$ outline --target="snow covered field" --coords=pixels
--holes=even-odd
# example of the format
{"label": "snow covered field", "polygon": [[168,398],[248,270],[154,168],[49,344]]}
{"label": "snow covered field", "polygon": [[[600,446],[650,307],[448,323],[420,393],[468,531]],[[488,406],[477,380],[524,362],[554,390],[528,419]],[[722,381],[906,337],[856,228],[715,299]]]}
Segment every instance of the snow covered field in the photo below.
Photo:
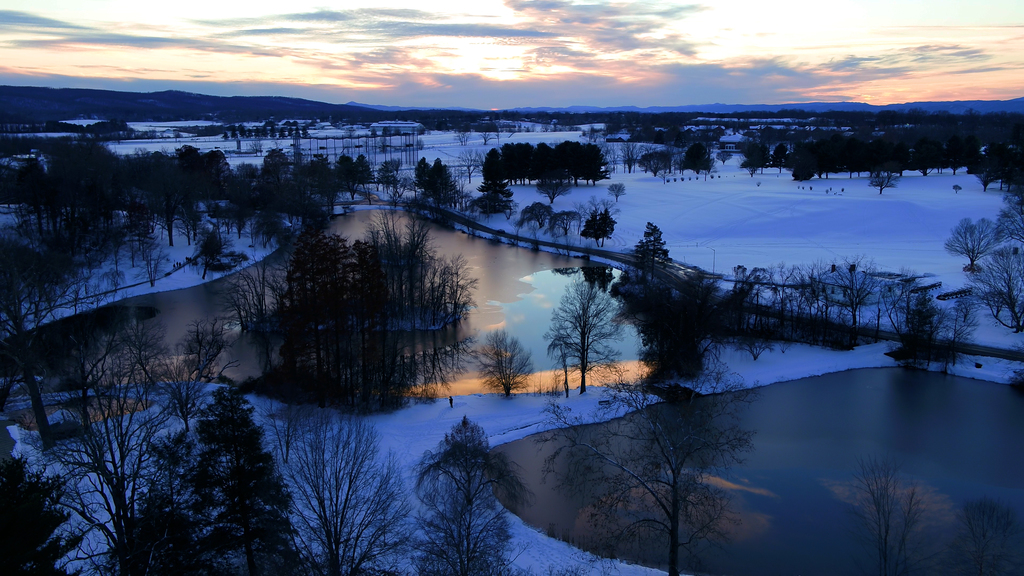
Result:
{"label": "snow covered field", "polygon": [[[673,175],[667,182],[639,170],[627,175],[619,165],[609,179],[594,186],[582,185],[554,201],[553,210],[569,210],[593,197],[610,200],[606,186],[617,181],[626,185],[626,194],[615,204],[617,228],[605,248],[627,251],[639,240],[648,221],[661,227],[672,259],[729,277],[734,266],[765,267],[780,264],[807,264],[863,256],[885,271],[898,272],[904,268],[929,277],[929,282],[942,282],[941,292],[963,288],[967,279],[962,269],[967,259],[948,254],[942,246],[952,227],[963,217],[996,219],[1003,197],[995,185],[985,193],[976,178],[962,170],[954,177],[949,170],[924,176],[907,170],[896,188],[879,193],[867,184],[867,175],[851,178],[844,174],[795,183],[788,172],[769,169],[752,177],[738,166],[743,157],[737,153],[708,180],[690,173]],[[438,157],[459,173],[459,155],[466,150],[481,152],[508,142],[557,143],[567,139],[585,141],[580,132],[536,132],[503,133],[485,145],[480,135],[474,133],[465,147],[459,144],[455,133],[428,133],[421,137],[425,147],[418,154],[431,162]],[[188,144],[205,150],[234,148],[234,142],[214,137],[177,140],[127,141],[110,146],[123,155],[139,149],[173,151],[174,147]],[[987,312],[979,309],[980,322],[974,338],[977,343],[1009,348],[1024,339],[992,321]],[[532,186],[512,186],[520,209],[534,202],[547,202]],[[512,223],[499,214],[483,221],[493,227],[513,231]],[[263,162],[259,155],[228,156],[232,164]],[[341,137],[343,130],[311,130],[313,137]],[[179,281],[163,283],[167,288],[187,286],[195,280],[181,274]],[[289,145],[286,141],[266,140],[265,148]],[[546,238],[546,234],[525,228],[519,233]],[[468,188],[479,185],[478,173]]]}

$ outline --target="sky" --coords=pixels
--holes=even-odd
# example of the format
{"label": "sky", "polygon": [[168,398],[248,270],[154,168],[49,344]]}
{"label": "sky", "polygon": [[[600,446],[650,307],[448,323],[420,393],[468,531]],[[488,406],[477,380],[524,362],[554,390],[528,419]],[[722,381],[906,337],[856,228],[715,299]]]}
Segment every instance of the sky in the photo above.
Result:
{"label": "sky", "polygon": [[1017,0],[719,0],[715,2],[563,0],[346,0],[327,3],[320,0],[265,1],[261,0],[0,0],[0,84],[147,91],[178,89],[218,95],[284,95],[338,103],[351,101],[398,106],[458,106],[484,109],[536,106],[665,106],[714,103],[765,104],[818,101],[854,101],[878,104],[946,100],[998,100],[1024,97],[1024,2]]}

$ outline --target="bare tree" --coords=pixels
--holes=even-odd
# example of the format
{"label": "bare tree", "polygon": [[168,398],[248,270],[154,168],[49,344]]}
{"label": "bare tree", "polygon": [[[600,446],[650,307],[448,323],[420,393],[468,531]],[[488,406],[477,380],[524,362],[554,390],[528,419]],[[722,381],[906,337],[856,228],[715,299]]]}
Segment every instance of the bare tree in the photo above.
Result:
{"label": "bare tree", "polygon": [[586,375],[596,369],[612,363],[618,358],[618,352],[610,345],[621,335],[621,327],[613,321],[617,311],[617,306],[611,297],[598,285],[577,279],[567,287],[558,307],[554,310],[550,327],[544,336],[545,340],[558,343],[560,349],[572,363],[573,367],[579,371],[581,376],[580,394],[586,393]]}
{"label": "bare tree", "polygon": [[417,468],[417,492],[423,507],[419,520],[422,535],[416,545],[419,575],[494,576],[506,574],[511,558],[509,525],[506,511],[495,496],[514,508],[530,499],[530,493],[520,479],[516,465],[503,454],[491,451],[485,432],[480,426],[463,417],[445,436],[434,451],[426,451]]}
{"label": "bare tree", "polygon": [[962,344],[969,342],[978,324],[976,313],[976,306],[973,298],[960,298],[946,316],[945,339],[948,349],[944,357],[944,371],[957,364],[959,360],[959,349]]}
{"label": "bare tree", "polygon": [[566,398],[569,398],[570,387],[569,378],[569,358],[567,352],[567,347],[563,341],[558,338],[554,338],[549,343],[547,349],[548,356],[554,359],[558,366],[562,369],[563,375],[563,386]]}
{"label": "bare tree", "polygon": [[879,290],[879,303],[886,316],[892,330],[901,337],[907,331],[907,325],[913,303],[913,297],[921,287],[914,271],[907,269],[901,269],[899,278],[885,283]]}
{"label": "bare tree", "polygon": [[467,181],[471,184],[473,173],[481,170],[483,163],[483,155],[478,151],[466,150],[459,154],[458,159],[466,173],[467,177]]}
{"label": "bare tree", "polygon": [[837,267],[832,279],[835,285],[840,291],[838,305],[848,313],[851,331],[850,344],[855,346],[859,333],[859,328],[862,318],[862,310],[875,296],[880,282],[875,274],[874,264],[861,256],[851,258],[846,258]]}
{"label": "bare tree", "polygon": [[909,573],[919,565],[922,542],[919,541],[923,502],[919,488],[902,477],[899,464],[889,458],[881,459],[870,457],[859,460],[853,483],[854,497],[853,511],[858,524],[858,534],[868,552],[871,565],[870,571],[881,576],[901,576]]}
{"label": "bare tree", "polygon": [[12,364],[30,398],[33,415],[45,448],[53,442],[48,421],[39,377],[44,376],[43,351],[39,348],[40,336],[39,327],[51,322],[73,309],[72,304],[84,278],[70,267],[61,255],[40,252],[5,234],[0,237],[0,355]]}
{"label": "bare tree", "polygon": [[561,211],[553,213],[549,220],[548,226],[549,230],[553,235],[560,236],[568,236],[572,226],[578,219],[578,212],[571,211]]}
{"label": "bare tree", "polygon": [[982,218],[975,222],[968,218],[962,218],[951,231],[950,237],[946,240],[944,247],[947,252],[954,255],[960,255],[968,258],[969,263],[965,270],[972,273],[977,270],[976,264],[978,260],[993,252],[1003,242],[1004,234],[1000,227],[990,220]]}
{"label": "bare tree", "polygon": [[251,141],[247,145],[247,151],[255,155],[262,156],[264,148],[263,139],[258,131],[254,131]]}
{"label": "bare tree", "polygon": [[764,352],[773,351],[773,346],[766,339],[758,337],[746,337],[739,340],[736,345],[736,351],[744,351],[750,354],[755,362]]}
{"label": "bare tree", "polygon": [[549,474],[563,457],[567,465],[561,485],[571,491],[598,490],[592,523],[610,539],[620,542],[628,535],[664,546],[670,576],[679,575],[684,558],[694,564],[704,545],[726,540],[728,527],[738,522],[730,512],[730,494],[714,481],[732,465],[740,462],[743,453],[751,450],[753,433],[738,426],[738,415],[742,407],[754,399],[754,392],[744,389],[738,380],[716,367],[689,384],[685,400],[671,404],[659,403],[642,382],[613,385],[607,408],[613,416],[627,412],[625,417],[614,419],[601,426],[583,427],[584,418],[555,403],[548,409],[558,428],[546,437],[562,444],[547,460],[545,470]]}
{"label": "bare tree", "polygon": [[404,496],[404,483],[399,466],[393,455],[380,455],[379,436],[371,424],[350,416],[341,416],[329,410],[320,409],[313,413],[307,412],[300,421],[290,462],[283,466],[293,496],[294,508],[297,518],[299,549],[313,573],[328,576],[371,573],[394,573],[404,556],[410,534],[406,520],[410,510]]}
{"label": "bare tree", "polygon": [[614,183],[608,186],[608,191],[611,196],[614,197],[617,203],[618,199],[626,193],[625,185],[622,183]]}
{"label": "bare tree", "polygon": [[553,201],[559,197],[567,195],[571,192],[571,186],[567,180],[556,178],[539,180],[536,186],[537,192],[549,200],[549,204],[553,204]]}
{"label": "bare tree", "polygon": [[227,288],[223,294],[224,305],[232,311],[232,320],[238,323],[242,331],[261,331],[270,329],[271,317],[277,304],[277,296],[283,292],[283,270],[269,263],[266,258],[227,278]]}
{"label": "bare tree", "polygon": [[221,364],[221,356],[229,345],[227,341],[227,331],[224,324],[220,319],[215,318],[212,320],[200,319],[190,323],[185,334],[177,344],[174,356],[167,361],[161,390],[166,397],[168,411],[183,422],[186,433],[190,430],[190,421],[197,416],[207,400],[206,388],[208,383],[219,380],[225,371],[238,365],[237,360]]}
{"label": "bare tree", "polygon": [[619,148],[623,165],[628,173],[632,173],[639,161],[641,154],[640,146],[634,142],[623,142]]}
{"label": "bare tree", "polygon": [[154,239],[149,238],[140,247],[140,253],[142,261],[144,277],[149,281],[151,287],[155,285],[155,281],[160,277],[160,273],[163,271],[166,254],[161,244]]}
{"label": "bare tree", "polygon": [[490,389],[503,392],[507,398],[514,391],[521,390],[527,387],[529,377],[533,371],[533,366],[530,351],[522,345],[518,339],[508,334],[503,328],[492,332],[487,335],[485,343],[478,352],[481,366],[480,374],[483,378],[484,385]]}
{"label": "bare tree", "polygon": [[956,573],[966,576],[991,576],[1017,574],[1021,566],[1021,525],[1014,510],[1002,502],[986,497],[966,502],[956,514],[957,533],[950,550],[952,563]]}
{"label": "bare tree", "polygon": [[463,129],[459,129],[461,130],[456,131],[456,138],[459,144],[463,146],[467,146],[469,139],[469,131]]}
{"label": "bare tree", "polygon": [[969,282],[975,296],[988,308],[994,319],[1002,325],[1017,332],[1024,330],[1024,259],[1018,254],[1014,254],[1011,249],[1005,247],[996,250],[985,259],[981,269],[970,277]]}
{"label": "bare tree", "polygon": [[165,430],[167,416],[151,404],[154,382],[151,375],[156,373],[160,352],[155,335],[137,320],[131,320],[111,336],[116,339],[116,351],[109,356],[103,370],[94,373],[87,384],[93,391],[93,401],[83,410],[88,416],[79,421],[80,431],[75,437],[58,444],[46,454],[67,472],[68,506],[97,537],[84,539],[80,554],[101,566],[111,560],[118,574],[136,574],[144,565],[148,554],[141,542],[138,523],[142,502],[151,481],[154,461],[154,442]]}
{"label": "bare tree", "polygon": [[718,152],[715,157],[718,161],[722,163],[723,167],[732,157],[734,155],[728,151],[723,150]]}
{"label": "bare tree", "polygon": [[870,172],[869,185],[873,188],[878,189],[880,195],[885,189],[892,188],[896,188],[901,177],[899,165],[892,162],[887,162],[881,166],[877,167]]}
{"label": "bare tree", "polygon": [[998,225],[1003,237],[1024,244],[1024,186],[1016,186],[1007,192],[1003,197],[1004,206],[1000,210],[998,217]]}
{"label": "bare tree", "polygon": [[529,224],[536,230],[543,228],[551,219],[554,213],[549,205],[544,205],[539,202],[535,202],[521,209],[516,224],[519,227]]}

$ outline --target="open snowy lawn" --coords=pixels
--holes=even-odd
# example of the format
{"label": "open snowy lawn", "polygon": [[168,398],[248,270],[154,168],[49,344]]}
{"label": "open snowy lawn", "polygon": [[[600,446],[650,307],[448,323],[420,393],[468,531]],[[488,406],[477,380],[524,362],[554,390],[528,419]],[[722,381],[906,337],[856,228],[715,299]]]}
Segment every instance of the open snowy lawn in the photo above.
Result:
{"label": "open snowy lawn", "polygon": [[[615,181],[626,185],[626,195],[617,201],[616,232],[605,248],[627,251],[639,240],[648,221],[660,226],[673,259],[730,277],[733,266],[764,267],[779,264],[807,264],[863,256],[883,270],[896,272],[906,268],[942,282],[941,291],[955,290],[967,284],[962,268],[967,260],[944,252],[943,244],[953,226],[963,217],[996,219],[1002,195],[994,185],[985,193],[975,177],[962,170],[954,177],[949,170],[924,176],[907,170],[897,187],[880,193],[867,185],[867,174],[852,178],[840,173],[798,184],[787,171],[767,170],[752,177],[738,166],[743,156],[736,154],[712,179],[676,174],[668,182],[641,171],[626,175],[619,166],[610,179],[593,186],[581,185],[554,202],[554,210],[566,210],[593,197],[610,200],[606,187]],[[479,134],[471,134],[467,146],[461,146],[452,132],[430,132],[421,137],[426,147],[417,154],[431,162],[437,157],[460,173],[458,155],[467,150],[483,153],[506,142],[557,143],[566,140],[586,141],[578,131],[505,133],[485,146]],[[235,142],[211,137],[178,140],[125,141],[110,147],[123,154],[139,149],[172,151],[185,143],[205,150],[235,148]],[[1023,337],[995,324],[982,310],[975,342],[1005,347],[1024,341]],[[512,186],[520,209],[534,202],[547,202],[532,186]],[[513,224],[500,215],[485,220],[489,225],[512,232]],[[233,165],[243,162],[261,164],[262,157],[247,154],[227,157]],[[286,140],[264,140],[264,149],[291,144]],[[337,136],[338,130],[325,130],[319,137]],[[479,171],[468,188],[473,190],[480,182]],[[524,229],[521,234],[548,235]],[[954,184],[963,189],[954,193]]]}
{"label": "open snowy lawn", "polygon": [[[867,185],[867,176],[849,178],[844,174],[798,183],[786,171],[768,170],[752,177],[737,166],[741,158],[735,157],[711,180],[688,173],[680,180],[663,183],[662,179],[642,172],[630,174],[618,172],[596,186],[581,185],[553,203],[554,210],[568,210],[592,197],[611,199],[606,190],[611,182],[623,182],[627,192],[617,203],[615,236],[604,247],[628,252],[642,237],[647,221],[660,226],[673,259],[730,277],[734,266],[761,267],[835,261],[863,256],[882,270],[896,272],[907,269],[930,277],[927,282],[943,282],[937,293],[961,288],[968,283],[962,269],[968,260],[947,253],[942,246],[954,225],[963,217],[996,219],[1003,198],[996,185],[984,193],[976,178],[963,172],[923,175],[907,171],[897,187],[881,193]],[[979,309],[980,324],[974,339],[979,343],[1008,347],[1023,340],[1021,336],[995,324],[986,311]],[[531,186],[515,186],[515,199],[521,207],[545,199]],[[512,232],[512,225],[501,215],[489,219],[489,225]],[[954,184],[963,187],[959,194],[953,191]]]}

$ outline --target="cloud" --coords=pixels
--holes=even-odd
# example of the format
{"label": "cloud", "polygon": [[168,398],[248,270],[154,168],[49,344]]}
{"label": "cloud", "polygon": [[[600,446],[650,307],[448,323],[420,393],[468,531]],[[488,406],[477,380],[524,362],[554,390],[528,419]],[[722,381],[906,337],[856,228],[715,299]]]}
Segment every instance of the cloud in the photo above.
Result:
{"label": "cloud", "polygon": [[965,47],[961,45],[944,45],[928,44],[891,49],[871,56],[849,56],[826,63],[821,67],[823,71],[841,74],[855,74],[863,76],[882,77],[896,76],[931,69],[941,69],[948,72],[953,72],[955,67],[968,65],[975,68],[978,63],[990,60],[992,56],[982,49]]}
{"label": "cloud", "polygon": [[681,5],[665,5],[642,2],[609,2],[593,4],[576,4],[568,0],[505,0],[505,5],[532,23],[533,27],[577,39],[596,52],[618,52],[649,48],[672,51],[685,55],[693,55],[696,46],[672,28],[682,20],[705,10],[704,6],[695,4]]}
{"label": "cloud", "polygon": [[[385,8],[329,9],[281,13],[257,18],[187,20],[147,26],[124,22],[83,26],[22,11],[0,10],[0,49],[18,56],[9,74],[39,77],[53,71],[86,77],[100,75],[99,69],[79,64],[85,58],[69,57],[66,64],[47,70],[32,57],[41,53],[88,53],[91,63],[105,67],[111,77],[128,79],[107,81],[109,87],[151,81],[165,86],[197,84],[214,93],[225,93],[219,87],[192,81],[208,77],[232,81],[245,74],[257,80],[225,84],[232,90],[257,90],[336,101],[335,96],[399,105],[498,108],[553,105],[640,106],[709,103],[772,103],[865,98],[867,93],[893,93],[916,86],[934,99],[938,84],[974,84],[988,75],[1010,77],[1024,66],[1011,28],[1004,36],[983,44],[966,36],[916,35],[912,44],[887,30],[884,43],[869,42],[862,50],[836,40],[833,45],[794,49],[771,58],[752,55],[712,57],[720,51],[688,35],[694,24],[686,20],[707,9],[699,3],[676,4],[593,0],[587,5],[567,0],[503,0],[512,17]],[[1018,97],[1020,84],[1005,80],[986,95]],[[190,70],[172,69],[178,62],[189,62]],[[145,54],[146,66],[138,65],[138,54]]]}
{"label": "cloud", "polygon": [[47,18],[24,12],[8,10],[0,10],[0,30],[43,30],[66,29],[87,29],[84,27],[58,20]]}

